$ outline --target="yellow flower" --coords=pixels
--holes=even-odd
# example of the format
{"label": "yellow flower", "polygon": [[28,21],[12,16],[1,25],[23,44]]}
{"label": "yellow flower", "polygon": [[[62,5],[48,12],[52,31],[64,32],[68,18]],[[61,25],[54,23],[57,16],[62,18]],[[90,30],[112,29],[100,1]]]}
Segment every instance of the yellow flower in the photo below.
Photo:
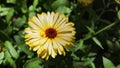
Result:
{"label": "yellow flower", "polygon": [[57,13],[52,12],[48,12],[48,13],[37,14],[37,16],[34,16],[28,21],[29,27],[25,29],[25,41],[28,46],[29,44],[30,50],[32,49],[33,51],[37,51],[38,58],[39,57],[40,57],[44,59],[48,60],[48,59],[50,55],[53,59],[54,58],[58,55],[57,54],[66,56],[66,51],[69,51],[69,48],[74,45],[73,44],[75,37],[74,38],[76,31],[75,33],[75,28],[73,26],[75,25],[71,22],[68,22],[68,18],[64,15],[56,12]]}
{"label": "yellow flower", "polygon": [[93,3],[94,0],[78,0],[79,3],[84,7],[86,7]]}
{"label": "yellow flower", "polygon": [[116,3],[120,4],[120,0],[115,0]]}

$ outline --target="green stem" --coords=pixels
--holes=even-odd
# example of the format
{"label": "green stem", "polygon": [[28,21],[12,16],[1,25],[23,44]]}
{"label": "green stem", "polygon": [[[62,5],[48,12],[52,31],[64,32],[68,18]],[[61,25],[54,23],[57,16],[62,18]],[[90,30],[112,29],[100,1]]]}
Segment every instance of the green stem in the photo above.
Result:
{"label": "green stem", "polygon": [[94,34],[95,35],[96,35],[112,27],[117,24],[116,23],[116,22],[113,23],[101,29]]}
{"label": "green stem", "polygon": [[109,25],[101,29],[96,32],[94,32],[96,33],[92,35],[87,38],[86,38],[82,40],[87,40],[93,37],[94,36],[95,36],[108,29],[112,27],[118,23],[120,21],[118,20]]}

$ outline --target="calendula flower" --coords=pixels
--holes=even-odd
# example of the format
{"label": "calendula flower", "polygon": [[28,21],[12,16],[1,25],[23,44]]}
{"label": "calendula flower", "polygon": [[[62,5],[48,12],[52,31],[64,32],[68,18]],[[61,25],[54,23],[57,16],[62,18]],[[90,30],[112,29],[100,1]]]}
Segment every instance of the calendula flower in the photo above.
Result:
{"label": "calendula flower", "polygon": [[116,3],[120,4],[120,0],[115,0]]}
{"label": "calendula flower", "polygon": [[56,12],[57,13],[51,12],[52,13],[48,12],[49,13],[45,13],[37,14],[37,16],[34,16],[28,21],[29,27],[25,29],[25,41],[28,46],[29,44],[30,50],[37,51],[38,58],[39,57],[40,57],[47,60],[49,57],[50,55],[53,59],[54,58],[58,55],[56,54],[62,55],[66,55],[66,51],[69,51],[69,48],[74,45],[73,44],[75,37],[74,38],[76,31],[75,33],[75,28],[73,26],[75,25],[71,22],[68,22],[68,18],[64,15]]}
{"label": "calendula flower", "polygon": [[86,7],[93,3],[94,0],[78,0],[79,3],[84,7]]}

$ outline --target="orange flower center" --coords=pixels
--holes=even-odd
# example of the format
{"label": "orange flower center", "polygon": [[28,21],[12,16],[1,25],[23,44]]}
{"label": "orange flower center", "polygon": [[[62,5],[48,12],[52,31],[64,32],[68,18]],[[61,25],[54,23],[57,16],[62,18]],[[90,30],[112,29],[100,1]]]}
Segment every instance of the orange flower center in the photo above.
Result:
{"label": "orange flower center", "polygon": [[52,28],[48,28],[45,32],[46,36],[47,37],[52,39],[56,37],[57,35],[57,31],[56,30]]}

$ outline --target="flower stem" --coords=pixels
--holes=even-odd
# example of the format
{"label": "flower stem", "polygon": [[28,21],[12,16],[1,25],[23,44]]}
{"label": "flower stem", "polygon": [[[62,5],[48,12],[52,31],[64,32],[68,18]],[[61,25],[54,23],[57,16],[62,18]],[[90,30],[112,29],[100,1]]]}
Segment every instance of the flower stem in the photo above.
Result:
{"label": "flower stem", "polygon": [[117,21],[116,21],[111,24],[110,24],[107,26],[99,30],[92,35],[87,38],[83,39],[86,40],[87,40],[93,37],[94,36],[95,36],[108,29],[116,25],[119,21],[118,19]]}

